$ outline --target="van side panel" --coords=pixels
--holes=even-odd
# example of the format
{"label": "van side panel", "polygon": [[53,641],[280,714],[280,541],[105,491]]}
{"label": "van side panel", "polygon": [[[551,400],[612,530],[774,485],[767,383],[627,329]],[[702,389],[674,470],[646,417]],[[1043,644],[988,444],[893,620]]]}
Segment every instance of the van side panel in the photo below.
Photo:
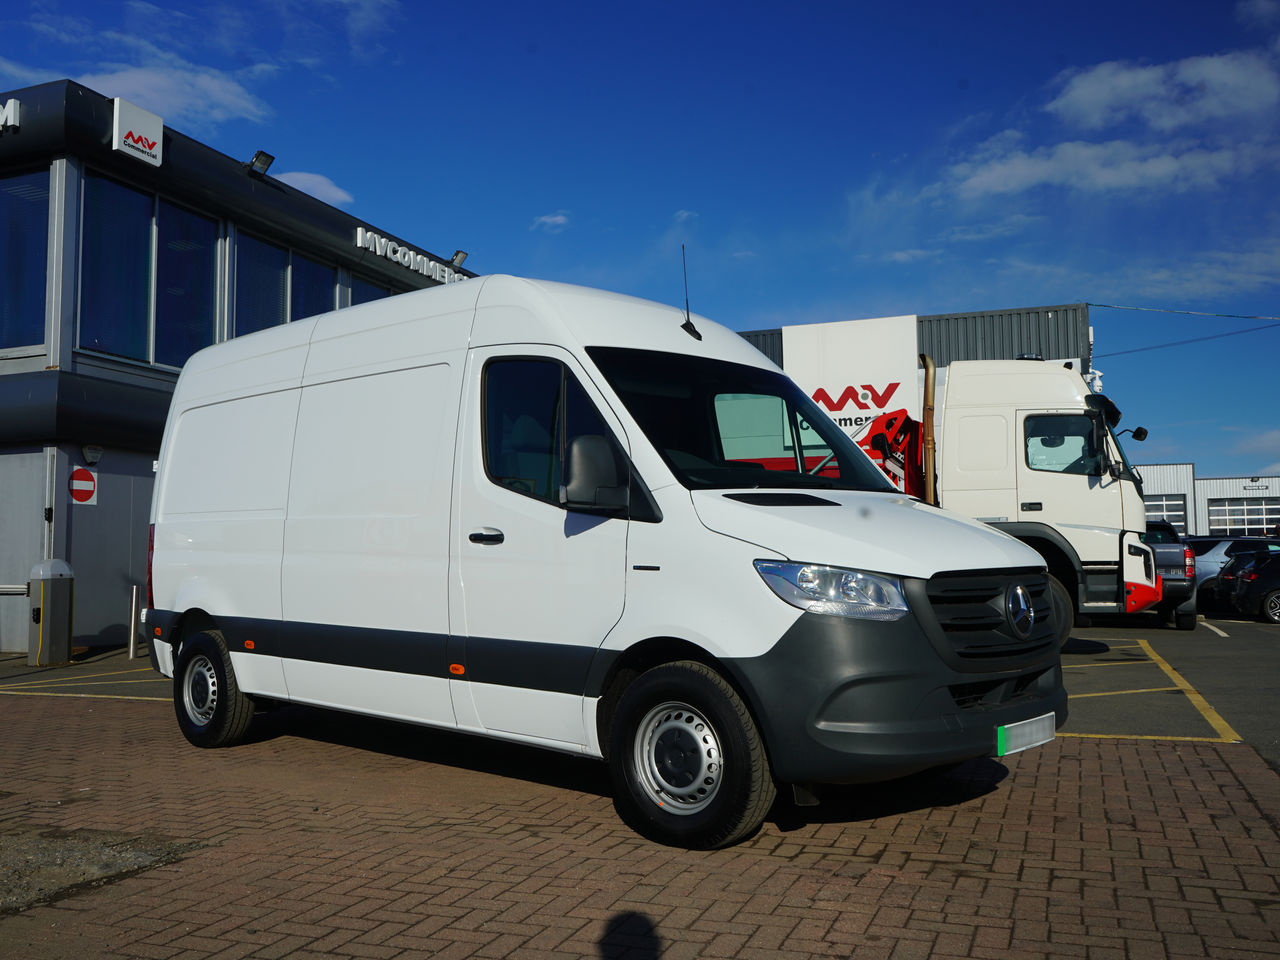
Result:
{"label": "van side panel", "polygon": [[447,546],[451,464],[457,403],[456,373],[450,363],[439,364],[310,386],[303,390],[294,453],[283,571],[283,613],[286,620],[447,634]]}
{"label": "van side panel", "polygon": [[359,324],[322,321],[313,340],[305,374],[294,446],[283,562],[281,651],[291,699],[432,724],[454,725],[447,658],[449,509],[461,370],[473,310],[465,308],[426,317],[395,312],[388,307]]}
{"label": "van side panel", "polygon": [[199,608],[228,617],[275,619],[280,618],[280,564],[294,423],[299,393],[293,389],[182,410],[171,436],[165,464],[165,481],[157,499],[154,565],[157,600],[177,611]]}

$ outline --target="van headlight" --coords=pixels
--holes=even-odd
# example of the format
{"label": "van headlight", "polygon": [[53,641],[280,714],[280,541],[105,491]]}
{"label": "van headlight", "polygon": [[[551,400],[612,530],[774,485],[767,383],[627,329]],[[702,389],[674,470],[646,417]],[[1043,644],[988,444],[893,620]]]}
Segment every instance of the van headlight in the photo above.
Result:
{"label": "van headlight", "polygon": [[812,613],[882,621],[896,621],[908,613],[909,609],[898,578],[861,571],[810,564],[758,560],[753,563],[757,571],[777,596],[792,605]]}

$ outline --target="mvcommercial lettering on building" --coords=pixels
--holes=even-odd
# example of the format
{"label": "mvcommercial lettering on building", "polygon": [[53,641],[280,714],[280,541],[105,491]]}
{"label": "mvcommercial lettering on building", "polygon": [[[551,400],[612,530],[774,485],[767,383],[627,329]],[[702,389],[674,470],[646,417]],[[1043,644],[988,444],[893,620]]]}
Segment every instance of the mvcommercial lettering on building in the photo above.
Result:
{"label": "mvcommercial lettering on building", "polygon": [[402,244],[361,227],[356,228],[356,245],[387,259],[398,263],[408,269],[443,283],[448,283],[467,279],[466,275],[458,273],[447,264],[439,262]]}

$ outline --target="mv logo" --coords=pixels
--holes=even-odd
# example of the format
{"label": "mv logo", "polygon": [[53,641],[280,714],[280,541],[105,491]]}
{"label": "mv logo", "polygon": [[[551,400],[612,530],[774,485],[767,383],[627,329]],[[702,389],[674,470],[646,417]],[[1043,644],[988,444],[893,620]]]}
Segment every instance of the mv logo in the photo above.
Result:
{"label": "mv logo", "polygon": [[136,135],[131,129],[124,137],[125,141],[142,147],[148,151],[154,151],[158,141],[154,140],[149,140],[141,135]]}
{"label": "mv logo", "polygon": [[891,382],[881,391],[877,391],[873,386],[864,384],[859,389],[848,385],[840,395],[839,400],[833,400],[828,392],[823,388],[818,388],[813,394],[811,399],[831,412],[840,412],[851,401],[859,410],[884,409],[900,385],[900,382]]}

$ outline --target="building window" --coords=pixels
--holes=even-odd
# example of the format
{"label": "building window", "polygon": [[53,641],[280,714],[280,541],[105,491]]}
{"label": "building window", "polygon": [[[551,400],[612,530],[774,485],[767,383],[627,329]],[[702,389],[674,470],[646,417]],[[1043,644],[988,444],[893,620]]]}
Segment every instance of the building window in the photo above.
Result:
{"label": "building window", "polygon": [[1164,494],[1144,496],[1145,512],[1147,521],[1164,520],[1172,524],[1180,534],[1185,536],[1188,532],[1186,520],[1187,516],[1186,495]]}
{"label": "building window", "polygon": [[335,297],[337,276],[335,269],[313,261],[295,252],[292,256],[291,291],[291,319],[295,321],[334,310],[336,306]]}
{"label": "building window", "polygon": [[0,178],[0,263],[4,264],[4,279],[0,286],[0,348],[39,345],[45,342],[45,301],[49,208],[49,171],[41,171]]}
{"label": "building window", "polygon": [[236,240],[235,307],[232,336],[239,336],[285,323],[288,318],[288,268],[289,252],[285,249],[244,234],[239,234]]}
{"label": "building window", "polygon": [[181,367],[195,351],[213,343],[216,329],[218,264],[217,260],[218,222],[161,201],[158,214],[156,314],[154,359],[156,363]]}
{"label": "building window", "polygon": [[356,277],[351,278],[351,306],[378,300],[389,296],[390,292],[387,288],[381,287]]}
{"label": "building window", "polygon": [[1225,536],[1264,536],[1275,532],[1280,526],[1280,498],[1223,498],[1208,500],[1209,534]]}
{"label": "building window", "polygon": [[83,348],[144,361],[148,359],[148,341],[151,299],[152,227],[153,197],[90,172],[85,176],[82,232],[79,345]]}

